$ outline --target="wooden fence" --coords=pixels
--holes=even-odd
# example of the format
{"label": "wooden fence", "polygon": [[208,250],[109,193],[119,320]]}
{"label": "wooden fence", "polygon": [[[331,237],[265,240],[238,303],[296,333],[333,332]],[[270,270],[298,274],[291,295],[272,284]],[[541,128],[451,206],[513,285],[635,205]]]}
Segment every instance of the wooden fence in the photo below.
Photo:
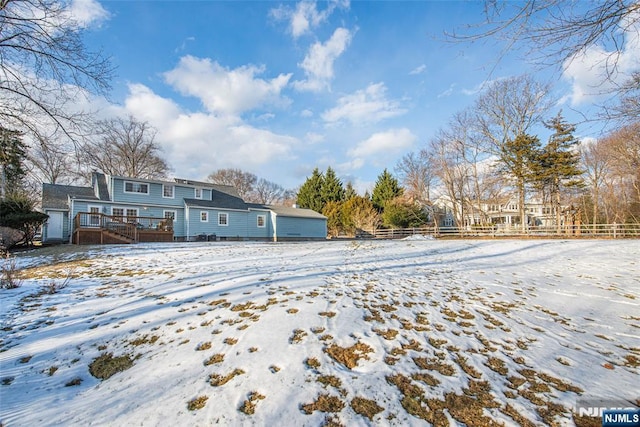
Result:
{"label": "wooden fence", "polygon": [[598,238],[640,238],[640,224],[583,224],[562,227],[559,233],[556,227],[530,227],[523,231],[518,227],[514,226],[508,227],[496,225],[483,227],[477,226],[463,228],[447,227],[433,227],[390,229],[377,229],[369,232],[361,230],[355,237],[360,238],[397,239],[417,235],[440,237],[529,237]]}

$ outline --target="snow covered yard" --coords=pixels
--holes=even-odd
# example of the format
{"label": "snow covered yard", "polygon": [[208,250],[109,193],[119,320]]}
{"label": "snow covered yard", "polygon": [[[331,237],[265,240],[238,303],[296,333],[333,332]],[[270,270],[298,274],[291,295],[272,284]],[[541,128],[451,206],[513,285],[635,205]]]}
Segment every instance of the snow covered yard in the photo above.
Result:
{"label": "snow covered yard", "polygon": [[[577,400],[591,397],[626,399],[640,404],[640,240],[585,240],[567,241],[523,240],[475,241],[405,240],[302,243],[190,243],[80,248],[67,246],[63,252],[32,251],[17,256],[25,279],[19,289],[0,290],[0,423],[4,426],[63,425],[382,425],[493,425],[587,425],[588,420],[573,415]],[[90,373],[98,374],[113,365],[118,372],[101,381]]]}

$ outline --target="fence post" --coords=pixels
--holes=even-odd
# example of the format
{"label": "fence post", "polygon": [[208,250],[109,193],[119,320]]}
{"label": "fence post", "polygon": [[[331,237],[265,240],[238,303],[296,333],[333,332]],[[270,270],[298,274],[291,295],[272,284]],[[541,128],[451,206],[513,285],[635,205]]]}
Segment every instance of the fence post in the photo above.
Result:
{"label": "fence post", "polygon": [[617,223],[614,222],[613,227],[613,238],[615,239],[617,236]]}

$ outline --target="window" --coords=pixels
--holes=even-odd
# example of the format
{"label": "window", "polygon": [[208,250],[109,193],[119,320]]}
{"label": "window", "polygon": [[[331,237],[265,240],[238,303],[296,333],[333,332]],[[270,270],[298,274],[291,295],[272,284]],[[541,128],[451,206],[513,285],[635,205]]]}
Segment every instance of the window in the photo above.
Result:
{"label": "window", "polygon": [[219,213],[218,216],[218,225],[221,226],[227,226],[228,224],[228,214],[226,213]]}
{"label": "window", "polygon": [[120,208],[112,208],[112,215],[116,221],[122,221],[124,216],[124,209]]}
{"label": "window", "polygon": [[169,211],[165,210],[164,212],[163,210],[163,216],[165,219],[169,219],[173,221],[175,220],[176,216],[176,211]]}
{"label": "window", "polygon": [[266,219],[265,215],[258,215],[257,218],[257,227],[262,228],[264,228],[266,225]]}
{"label": "window", "polygon": [[198,199],[202,199],[202,189],[200,188],[195,188],[195,198]]}
{"label": "window", "polygon": [[163,183],[163,198],[174,198],[174,191],[175,187],[172,185],[164,185]]}
{"label": "window", "polygon": [[200,214],[200,218],[201,222],[208,222],[208,212],[206,211],[201,211]]}
{"label": "window", "polygon": [[124,185],[124,192],[127,193],[145,194],[149,195],[149,186],[147,183],[129,182],[125,182]]}
{"label": "window", "polygon": [[127,222],[132,223],[133,223],[137,222],[138,212],[138,210],[136,209],[126,209],[126,212]]}
{"label": "window", "polygon": [[89,206],[89,212],[92,214],[98,214],[96,215],[90,215],[89,218],[89,226],[94,227],[96,227],[100,225],[100,215],[101,210],[99,206]]}

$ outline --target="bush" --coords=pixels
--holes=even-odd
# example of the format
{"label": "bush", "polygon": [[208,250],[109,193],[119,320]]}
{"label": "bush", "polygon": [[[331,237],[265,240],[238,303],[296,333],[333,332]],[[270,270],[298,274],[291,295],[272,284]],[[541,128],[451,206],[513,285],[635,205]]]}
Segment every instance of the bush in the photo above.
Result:
{"label": "bush", "polygon": [[19,272],[18,268],[16,266],[15,258],[11,258],[7,253],[2,264],[0,278],[0,289],[14,289],[20,287],[22,283],[18,276]]}

